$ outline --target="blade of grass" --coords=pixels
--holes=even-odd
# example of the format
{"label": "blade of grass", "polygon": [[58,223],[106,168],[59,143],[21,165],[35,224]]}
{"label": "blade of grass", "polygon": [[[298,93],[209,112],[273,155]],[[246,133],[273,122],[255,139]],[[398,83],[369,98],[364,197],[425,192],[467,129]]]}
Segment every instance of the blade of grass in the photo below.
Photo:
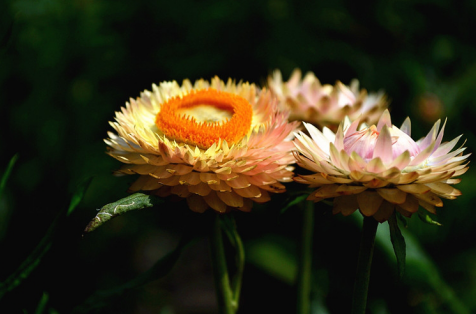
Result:
{"label": "blade of grass", "polygon": [[14,272],[4,281],[0,283],[0,301],[5,294],[20,285],[23,280],[27,278],[38,265],[43,257],[49,250],[52,244],[54,235],[57,231],[60,220],[64,217],[65,213],[72,213],[80,202],[91,180],[88,179],[79,186],[73,195],[71,203],[67,210],[68,211],[60,211],[50,225],[46,233],[36,247]]}

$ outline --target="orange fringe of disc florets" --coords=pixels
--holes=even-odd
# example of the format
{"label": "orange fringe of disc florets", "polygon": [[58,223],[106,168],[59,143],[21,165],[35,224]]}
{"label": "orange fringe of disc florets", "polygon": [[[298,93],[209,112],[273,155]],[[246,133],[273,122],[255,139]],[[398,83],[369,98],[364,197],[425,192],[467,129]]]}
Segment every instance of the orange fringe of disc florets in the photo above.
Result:
{"label": "orange fringe of disc florets", "polygon": [[[252,108],[249,102],[244,98],[235,94],[220,91],[213,89],[204,89],[206,90],[192,91],[188,95],[171,98],[161,105],[161,109],[157,115],[155,123],[158,128],[168,137],[184,143],[195,145],[201,148],[208,148],[220,140],[225,140],[230,144],[235,143],[247,135],[251,128],[252,116]],[[223,110],[227,110],[233,113],[231,119],[218,122],[197,122],[195,118],[190,116],[177,114],[178,109],[191,108],[203,104],[210,105]]]}

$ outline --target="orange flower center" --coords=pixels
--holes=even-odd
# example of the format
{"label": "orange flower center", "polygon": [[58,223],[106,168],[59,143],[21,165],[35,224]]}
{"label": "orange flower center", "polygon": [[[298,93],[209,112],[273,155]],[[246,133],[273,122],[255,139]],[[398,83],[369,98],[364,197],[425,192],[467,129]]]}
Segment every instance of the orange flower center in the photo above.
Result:
{"label": "orange flower center", "polygon": [[220,140],[225,140],[230,144],[236,143],[244,137],[249,131],[251,127],[252,117],[252,108],[249,102],[242,97],[234,94],[213,89],[203,89],[205,90],[191,91],[188,95],[173,97],[161,105],[161,109],[156,117],[155,124],[166,136],[180,142],[195,145],[204,149],[208,148]]}

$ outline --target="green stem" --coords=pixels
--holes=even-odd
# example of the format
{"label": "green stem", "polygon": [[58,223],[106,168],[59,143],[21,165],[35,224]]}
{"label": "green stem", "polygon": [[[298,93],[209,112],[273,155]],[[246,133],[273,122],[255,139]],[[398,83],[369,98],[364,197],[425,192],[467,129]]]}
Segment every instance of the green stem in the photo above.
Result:
{"label": "green stem", "polygon": [[352,314],[365,314],[367,302],[367,297],[372,259],[376,234],[378,223],[373,217],[364,217],[363,227],[358,259],[356,280],[354,287],[353,297]]}
{"label": "green stem", "polygon": [[302,231],[302,235],[298,268],[297,289],[297,314],[310,314],[310,301],[311,283],[312,245],[314,222],[314,202],[306,202],[303,210]]}
{"label": "green stem", "polygon": [[235,308],[233,300],[233,294],[230,288],[230,283],[228,273],[227,266],[223,244],[222,232],[219,215],[217,214],[213,227],[213,230],[210,239],[213,273],[214,271],[215,286],[219,312],[221,314],[235,314]]}
{"label": "green stem", "polygon": [[243,244],[236,229],[234,229],[234,241],[236,253],[236,267],[237,267],[235,275],[233,276],[232,283],[233,298],[234,308],[236,312],[238,309],[240,294],[241,290],[242,280],[244,270],[245,254]]}

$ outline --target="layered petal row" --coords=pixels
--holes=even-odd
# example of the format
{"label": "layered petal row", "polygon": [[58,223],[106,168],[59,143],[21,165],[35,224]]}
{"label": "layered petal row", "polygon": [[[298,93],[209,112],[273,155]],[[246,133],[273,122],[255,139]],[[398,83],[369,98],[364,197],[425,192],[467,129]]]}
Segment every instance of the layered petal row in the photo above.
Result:
{"label": "layered petal row", "polygon": [[109,146],[108,154],[125,164],[115,174],[139,174],[139,178],[129,187],[131,192],[142,190],[164,197],[173,194],[186,199],[191,210],[203,213],[208,207],[218,212],[224,212],[234,209],[245,211],[251,210],[253,202],[261,203],[270,200],[270,193],[280,193],[286,191],[282,182],[292,182],[294,157],[291,152],[294,148],[291,139],[298,122],[288,123],[288,113],[278,110],[277,103],[269,91],[259,89],[253,84],[245,83],[225,82],[216,77],[210,81],[198,80],[193,84],[187,79],[180,85],[174,81],[153,85],[152,91],[144,91],[137,99],[132,99],[115,115],[115,122],[110,123],[116,132],[109,132],[105,141]]}
{"label": "layered petal row", "polygon": [[335,130],[341,121],[347,116],[352,120],[359,118],[364,122],[371,124],[376,122],[382,113],[388,106],[387,98],[383,92],[373,93],[368,94],[365,89],[359,90],[359,81],[354,79],[348,87],[339,81],[333,86],[328,84],[322,85],[316,76],[311,72],[307,73],[303,79],[300,69],[295,69],[287,82],[283,82],[282,76],[279,70],[275,71],[272,76],[268,76],[268,85],[270,89],[280,102],[280,107],[291,109],[290,120],[304,121],[315,125],[321,128],[325,126]]}
{"label": "layered petal row", "polygon": [[333,212],[349,215],[358,209],[364,216],[372,216],[379,222],[386,221],[395,210],[408,217],[417,211],[420,206],[432,213],[436,213],[435,208],[443,206],[441,198],[454,199],[462,193],[451,185],[461,182],[456,177],[467,171],[467,159],[470,154],[464,155],[465,146],[454,149],[461,136],[449,142],[442,143],[445,125],[440,128],[441,122],[437,121],[426,137],[418,141],[412,140],[410,119],[407,118],[400,128],[392,125],[389,113],[386,109],[376,124],[369,126],[359,120],[344,119],[336,133],[325,127],[322,132],[310,124],[304,123],[309,135],[299,131],[294,141],[297,151],[295,155],[298,165],[314,173],[309,175],[299,175],[293,180],[317,189],[309,195],[308,199],[317,202],[326,198],[334,198]]}

